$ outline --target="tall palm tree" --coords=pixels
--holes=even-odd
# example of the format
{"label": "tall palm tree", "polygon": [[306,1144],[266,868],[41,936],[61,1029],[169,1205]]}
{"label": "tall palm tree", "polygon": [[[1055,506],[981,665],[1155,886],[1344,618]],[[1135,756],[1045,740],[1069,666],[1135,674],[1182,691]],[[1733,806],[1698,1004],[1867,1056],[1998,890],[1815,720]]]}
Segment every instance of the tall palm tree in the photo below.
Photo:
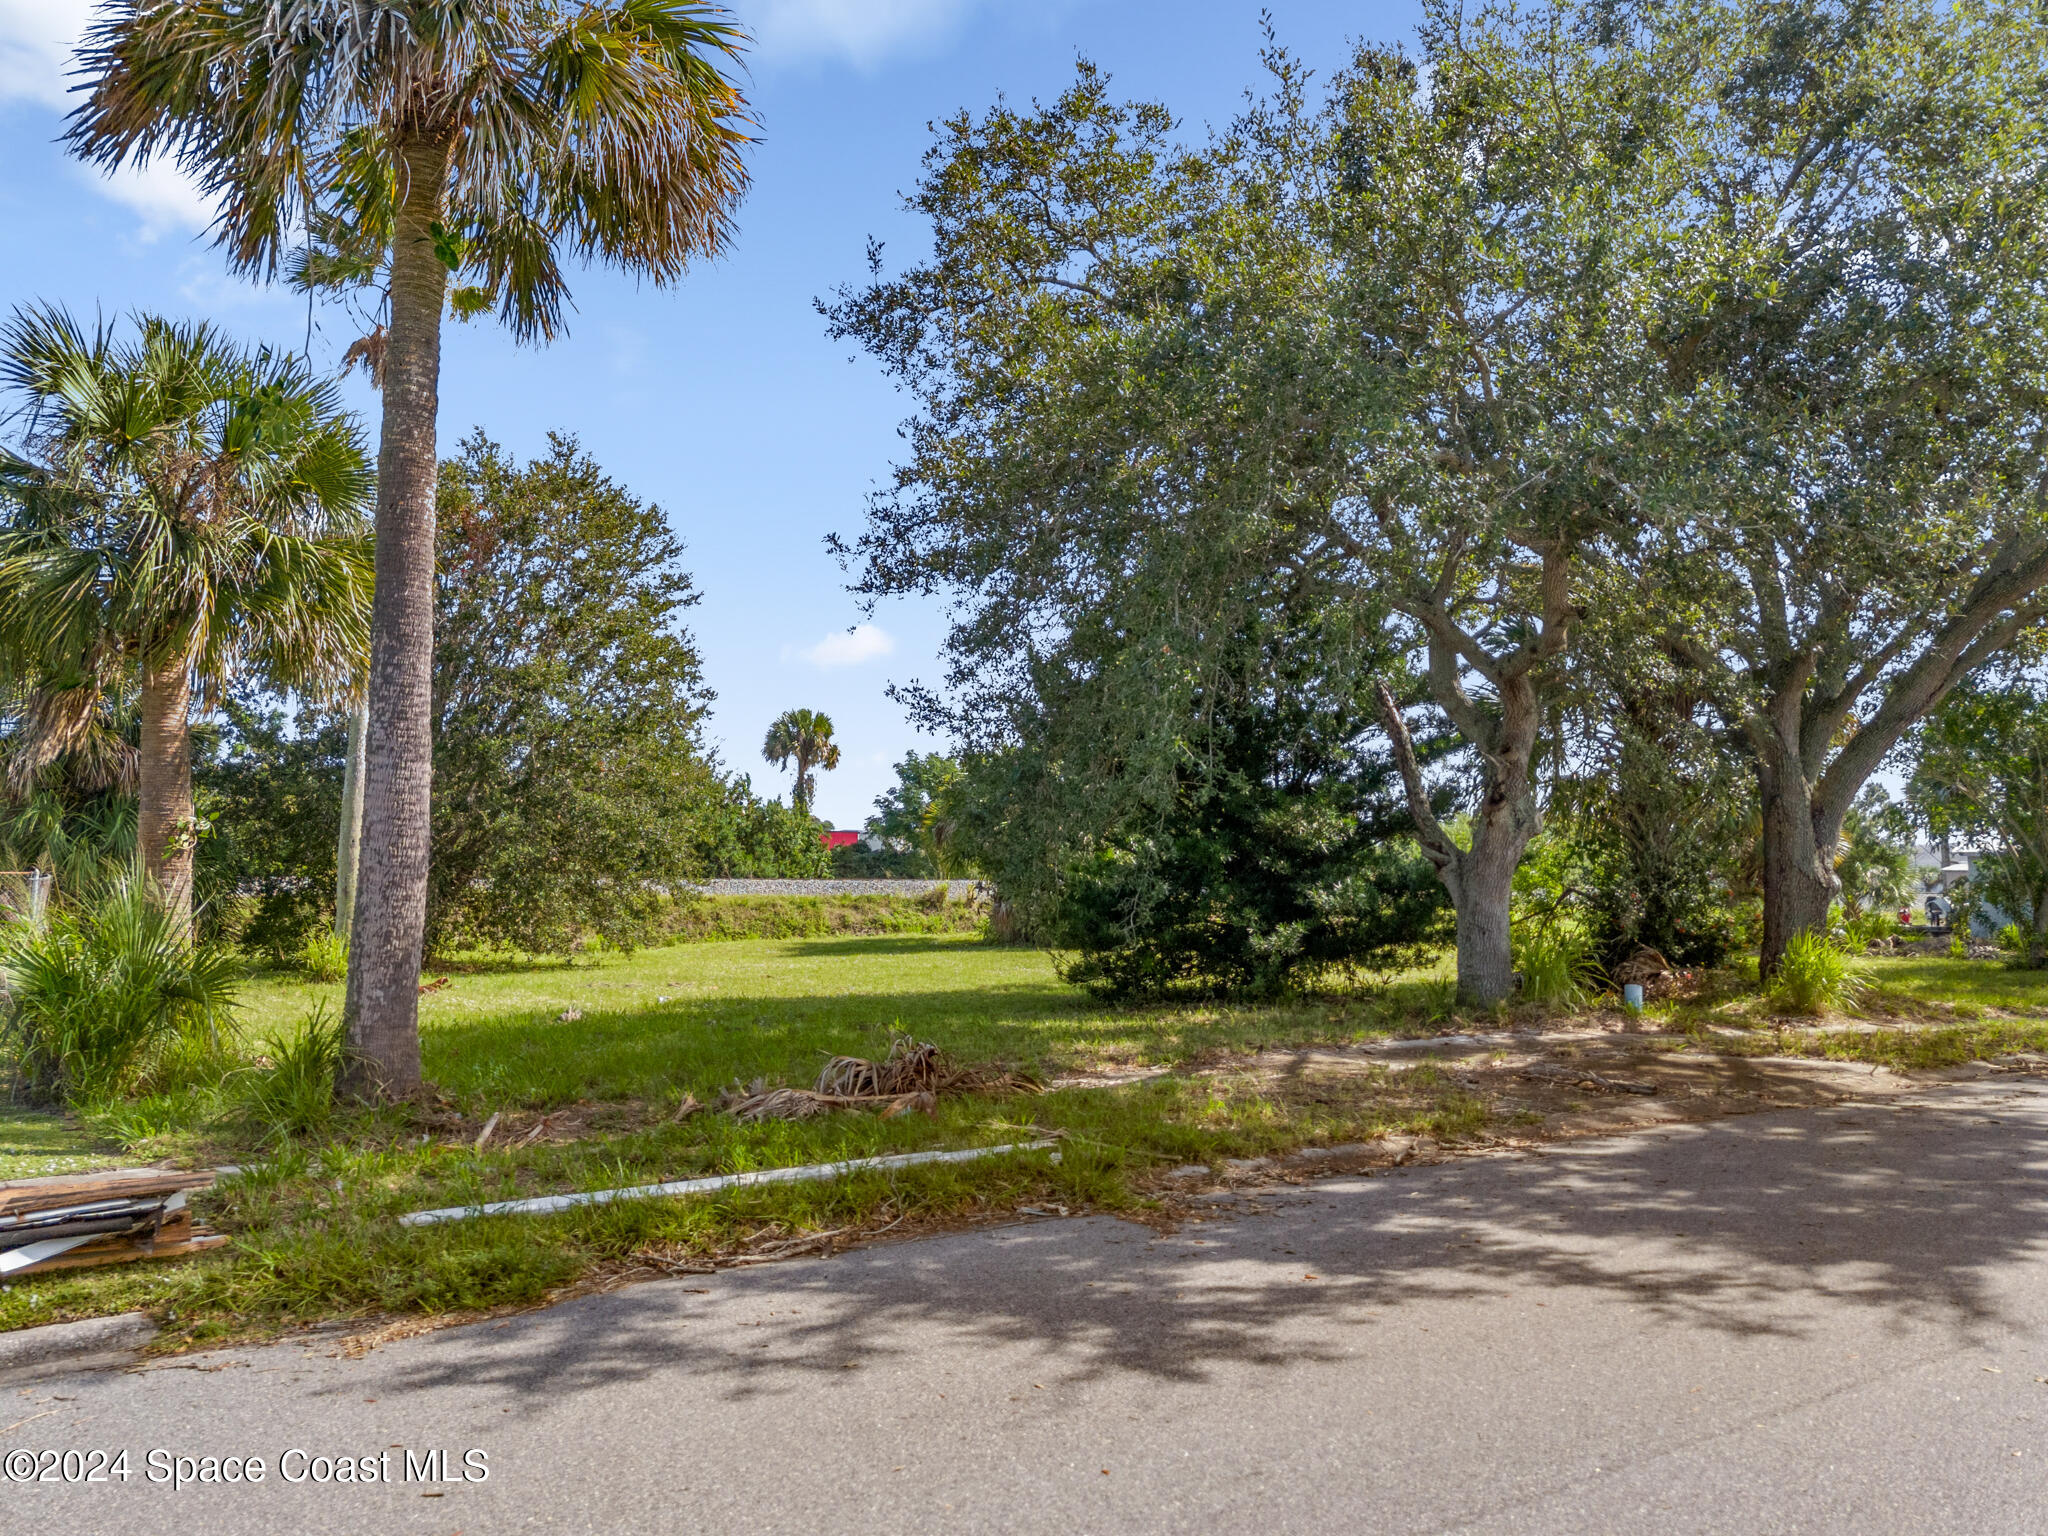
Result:
{"label": "tall palm tree", "polygon": [[136,757],[137,840],[145,872],[180,925],[190,932],[195,825],[190,724],[196,687],[211,698],[251,667],[279,686],[334,688],[366,645],[372,573],[363,519],[373,482],[359,430],[331,383],[316,380],[297,358],[237,348],[210,327],[142,317],[128,340],[106,323],[88,333],[60,308],[27,308],[0,328],[0,380],[15,394],[25,426],[18,449],[0,450],[0,647],[10,674],[51,680],[33,693],[42,721],[29,720],[43,757],[83,739],[110,692],[133,685],[139,697],[140,747]]}
{"label": "tall palm tree", "polygon": [[835,770],[840,760],[840,749],[832,740],[834,728],[830,718],[821,712],[805,709],[786,711],[771,724],[764,741],[763,758],[780,770],[795,760],[796,777],[792,792],[792,802],[797,808],[808,811],[815,796],[815,772]]}
{"label": "tall palm tree", "polygon": [[104,168],[171,156],[219,203],[218,235],[236,269],[269,277],[297,255],[297,277],[314,285],[361,280],[382,288],[388,307],[369,361],[383,388],[363,844],[345,1011],[354,1091],[405,1097],[419,1087],[417,992],[427,893],[437,404],[442,314],[496,311],[521,340],[548,340],[560,329],[566,296],[560,250],[667,283],[728,244],[751,120],[729,70],[746,40],[720,7],[678,0],[107,0],[80,54],[87,95],[67,131],[73,151]]}

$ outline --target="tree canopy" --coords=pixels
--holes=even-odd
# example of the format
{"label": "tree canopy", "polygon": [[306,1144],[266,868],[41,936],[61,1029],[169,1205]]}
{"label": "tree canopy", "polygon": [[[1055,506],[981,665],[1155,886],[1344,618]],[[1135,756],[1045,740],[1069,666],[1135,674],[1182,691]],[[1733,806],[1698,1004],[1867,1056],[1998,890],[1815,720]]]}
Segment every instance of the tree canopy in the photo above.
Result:
{"label": "tree canopy", "polygon": [[[1182,783],[1193,700],[1216,697],[1231,639],[1278,603],[1345,610],[1362,644],[1420,840],[1458,910],[1460,994],[1487,1003],[1511,989],[1508,894],[1566,744],[1575,634],[1654,638],[1684,740],[1709,716],[1760,786],[1766,970],[1791,931],[1822,926],[1837,886],[1830,857],[1856,793],[1908,723],[2030,621],[2048,565],[2041,475],[2043,23],[2023,8],[1734,0],[1685,8],[1562,0],[1536,7],[1428,5],[1416,56],[1367,46],[1320,92],[1276,49],[1268,93],[1223,131],[1185,135],[1164,105],[1119,102],[1091,66],[1057,102],[955,117],[939,127],[910,207],[930,225],[933,253],[892,274],[877,248],[872,281],[824,306],[834,334],[864,344],[916,400],[898,476],[842,551],[863,594],[942,593],[957,603],[944,679],[906,694],[921,717],[983,754],[1054,740],[1019,785],[1069,809],[1038,823],[1048,843],[1067,847],[1119,822],[1111,798],[1165,808]],[[1408,740],[1416,704],[1464,745],[1436,774]],[[1454,834],[1433,806],[1447,786],[1465,817]]]}
{"label": "tree canopy", "polygon": [[441,477],[436,629],[434,830],[428,947],[436,953],[466,943],[562,953],[588,929],[615,943],[644,938],[669,886],[695,873],[690,839],[681,832],[698,802],[717,791],[700,730],[711,695],[682,615],[698,598],[664,514],[614,483],[567,435],[551,434],[545,451],[524,465],[475,432]]}

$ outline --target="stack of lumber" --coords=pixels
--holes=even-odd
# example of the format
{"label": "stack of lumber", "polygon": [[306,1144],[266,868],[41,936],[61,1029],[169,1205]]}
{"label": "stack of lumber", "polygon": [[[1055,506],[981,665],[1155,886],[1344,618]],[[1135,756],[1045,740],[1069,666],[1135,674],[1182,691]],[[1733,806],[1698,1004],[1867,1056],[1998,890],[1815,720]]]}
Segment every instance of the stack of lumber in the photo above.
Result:
{"label": "stack of lumber", "polygon": [[8,1279],[60,1269],[187,1255],[221,1244],[225,1239],[195,1226],[187,1202],[189,1190],[212,1184],[214,1172],[138,1169],[0,1182],[0,1276]]}

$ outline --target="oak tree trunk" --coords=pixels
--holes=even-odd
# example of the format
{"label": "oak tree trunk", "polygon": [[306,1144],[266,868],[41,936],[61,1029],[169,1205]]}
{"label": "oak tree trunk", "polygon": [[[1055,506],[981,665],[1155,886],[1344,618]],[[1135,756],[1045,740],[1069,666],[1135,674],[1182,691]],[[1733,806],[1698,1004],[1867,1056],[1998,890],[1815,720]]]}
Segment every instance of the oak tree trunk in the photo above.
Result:
{"label": "oak tree trunk", "polygon": [[1379,684],[1380,706],[1424,852],[1436,868],[1456,913],[1457,1002],[1466,1007],[1490,1007],[1509,998],[1515,986],[1511,941],[1512,881],[1520,860],[1543,823],[1530,772],[1541,718],[1536,685],[1524,671],[1499,680],[1501,714],[1483,752],[1489,771],[1485,796],[1471,818],[1471,846],[1460,849],[1443,829],[1430,806],[1411,739],[1390,690]]}
{"label": "oak tree trunk", "polygon": [[1510,829],[1500,828],[1482,853],[1479,843],[1460,861],[1455,891],[1457,999],[1461,1004],[1486,1007],[1509,998],[1514,986],[1510,922],[1512,879],[1528,838],[1516,839]]}
{"label": "oak tree trunk", "polygon": [[156,663],[144,660],[141,692],[141,738],[138,768],[138,840],[143,872],[181,932],[191,935],[193,914],[192,883],[196,836],[190,719],[191,676],[185,657]]}
{"label": "oak tree trunk", "polygon": [[440,219],[450,146],[439,140],[405,142],[398,150],[404,196],[395,225],[390,274],[390,313],[383,378],[367,728],[363,757],[363,825],[344,1014],[350,1050],[343,1087],[360,1097],[405,1098],[418,1092],[420,1077],[417,1003],[426,910],[430,823],[438,385],[441,322],[449,273],[434,249],[433,225]]}
{"label": "oak tree trunk", "polygon": [[1815,809],[1805,776],[1789,753],[1768,752],[1759,756],[1757,770],[1762,813],[1763,931],[1760,953],[1760,974],[1767,978],[1776,972],[1791,938],[1801,932],[1826,932],[1829,909],[1840,887],[1833,866],[1833,852],[1840,828]]}

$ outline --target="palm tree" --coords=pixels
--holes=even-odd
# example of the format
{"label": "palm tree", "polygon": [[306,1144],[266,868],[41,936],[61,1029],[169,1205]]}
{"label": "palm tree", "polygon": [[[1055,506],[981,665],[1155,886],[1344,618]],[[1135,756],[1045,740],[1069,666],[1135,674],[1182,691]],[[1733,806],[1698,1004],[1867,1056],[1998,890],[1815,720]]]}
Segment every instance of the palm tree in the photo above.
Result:
{"label": "palm tree", "polygon": [[108,0],[80,53],[87,95],[67,130],[73,152],[105,168],[171,156],[219,203],[218,236],[236,270],[270,277],[295,256],[301,282],[381,284],[388,309],[367,359],[383,386],[363,840],[346,1005],[353,1090],[407,1097],[419,1087],[417,990],[425,916],[429,833],[437,396],[443,311],[472,315],[494,307],[520,340],[549,340],[560,328],[567,295],[559,249],[667,283],[728,244],[751,122],[743,96],[727,74],[746,40],[721,8],[688,0],[242,0],[184,4]]}
{"label": "palm tree", "polygon": [[764,741],[764,759],[780,770],[793,759],[796,765],[796,778],[792,793],[792,803],[808,813],[815,794],[815,772],[835,770],[840,760],[840,749],[832,740],[834,726],[827,715],[806,708],[784,712],[770,727]]}
{"label": "palm tree", "polygon": [[0,331],[0,380],[17,395],[27,427],[19,450],[0,451],[0,648],[11,676],[41,678],[22,714],[30,740],[19,749],[32,763],[88,740],[112,693],[132,687],[139,696],[140,746],[135,759],[137,841],[145,874],[182,930],[190,932],[195,821],[190,724],[196,688],[215,699],[237,674],[252,667],[277,686],[334,688],[367,643],[371,572],[363,515],[373,483],[359,431],[331,383],[316,381],[299,359],[238,349],[210,327],[142,317],[128,341],[105,323],[88,333],[60,308],[19,309]]}

